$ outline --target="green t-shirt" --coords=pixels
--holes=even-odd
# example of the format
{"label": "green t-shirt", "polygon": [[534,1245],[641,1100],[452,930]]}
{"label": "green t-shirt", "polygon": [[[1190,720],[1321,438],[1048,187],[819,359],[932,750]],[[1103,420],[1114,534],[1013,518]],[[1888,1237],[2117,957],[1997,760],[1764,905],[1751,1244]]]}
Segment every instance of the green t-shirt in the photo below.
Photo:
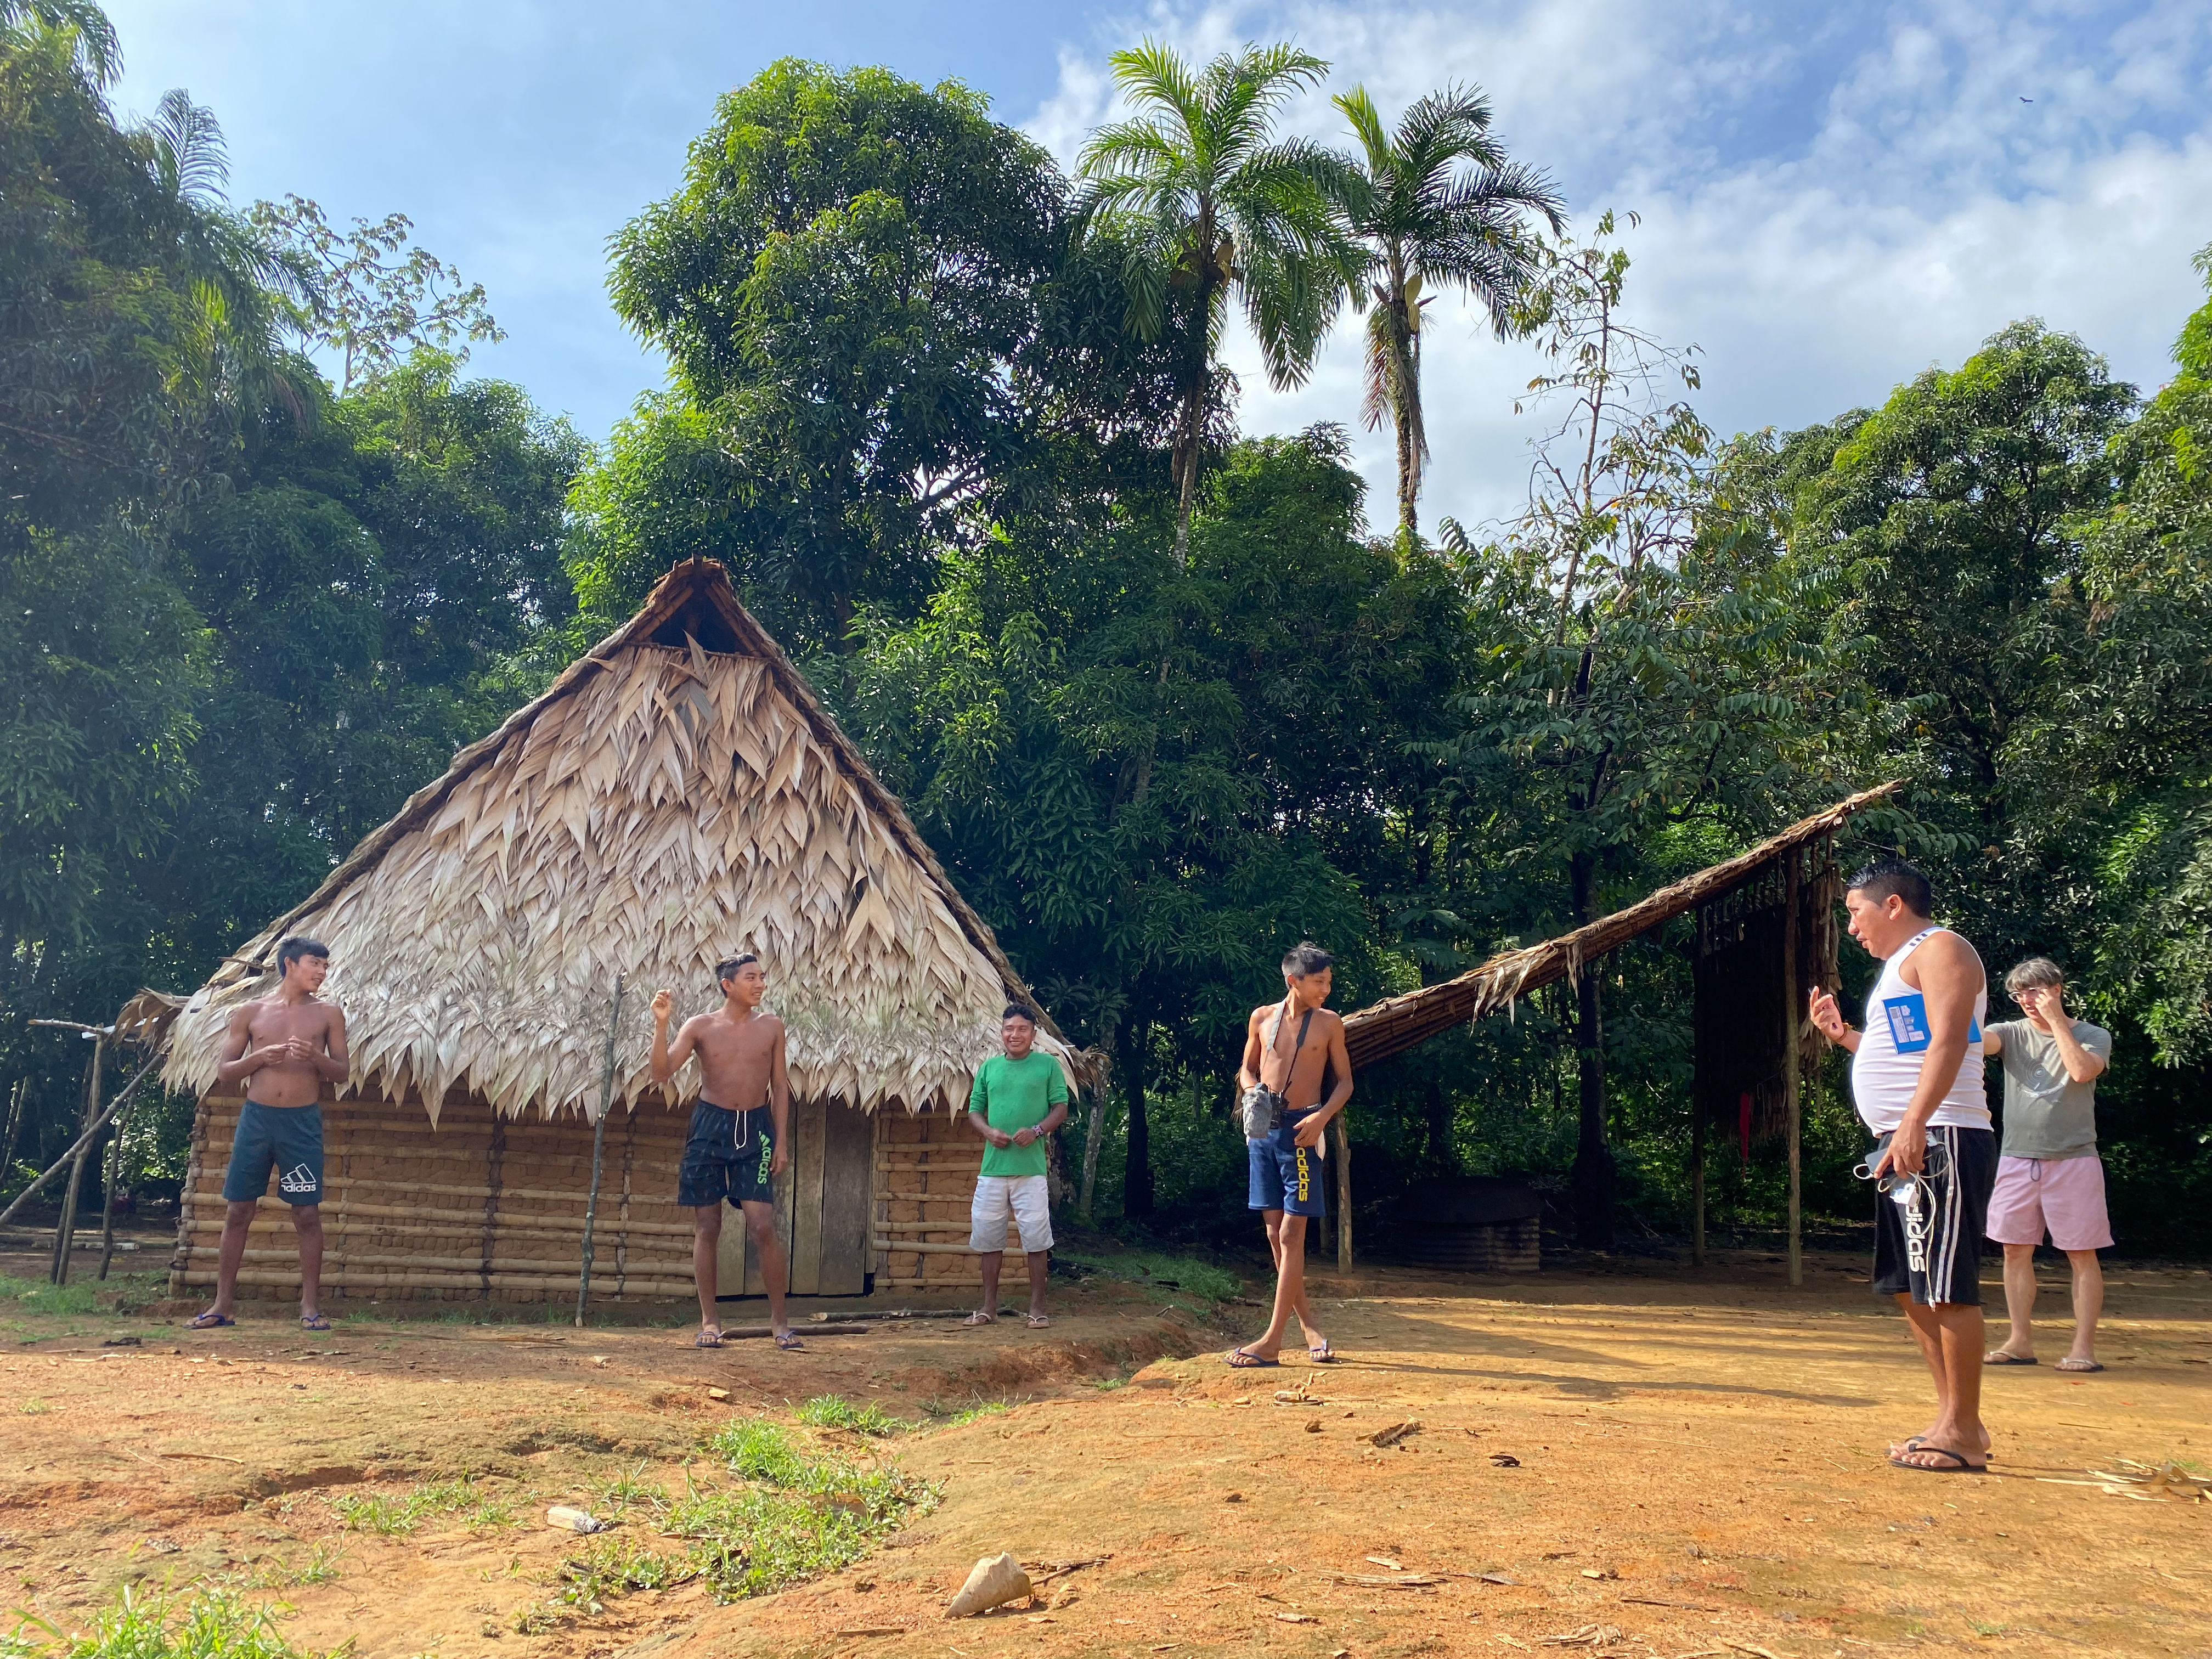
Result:
{"label": "green t-shirt", "polygon": [[[969,1111],[981,1114],[991,1127],[1009,1134],[1041,1124],[1054,1105],[1065,1104],[1069,1097],[1059,1061],[1043,1052],[1034,1049],[1019,1061],[1001,1054],[990,1057],[978,1070],[971,1089]],[[1042,1138],[1024,1146],[1000,1147],[986,1143],[981,1172],[985,1176],[1041,1176],[1047,1172],[1046,1148]]]}

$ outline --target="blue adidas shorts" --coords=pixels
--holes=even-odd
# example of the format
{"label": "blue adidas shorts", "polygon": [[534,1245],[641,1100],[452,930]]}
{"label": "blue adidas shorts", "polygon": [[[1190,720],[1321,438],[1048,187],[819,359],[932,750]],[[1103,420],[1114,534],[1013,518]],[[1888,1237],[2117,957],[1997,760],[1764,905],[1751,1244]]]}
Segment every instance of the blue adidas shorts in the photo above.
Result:
{"label": "blue adidas shorts", "polygon": [[222,1188],[223,1198],[229,1202],[255,1202],[266,1193],[272,1169],[276,1171],[278,1195],[288,1204],[299,1206],[319,1205],[323,1195],[323,1129],[319,1103],[294,1108],[272,1107],[247,1099],[243,1105]]}
{"label": "blue adidas shorts", "polygon": [[1305,1217],[1322,1217],[1327,1213],[1324,1164],[1319,1147],[1302,1148],[1294,1145],[1294,1135],[1304,1114],[1296,1118],[1287,1116],[1267,1139],[1247,1141],[1249,1176],[1248,1208],[1256,1211],[1279,1211]]}

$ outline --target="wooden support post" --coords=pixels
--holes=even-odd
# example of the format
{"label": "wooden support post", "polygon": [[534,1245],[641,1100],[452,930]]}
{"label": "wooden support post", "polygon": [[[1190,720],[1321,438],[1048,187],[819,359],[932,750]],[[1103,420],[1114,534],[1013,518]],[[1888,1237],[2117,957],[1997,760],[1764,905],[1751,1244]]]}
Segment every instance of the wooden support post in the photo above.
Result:
{"label": "wooden support post", "polygon": [[1784,854],[1784,876],[1783,961],[1784,1027],[1784,1079],[1788,1166],[1787,1262],[1789,1284],[1796,1287],[1803,1285],[1802,1238],[1802,1133],[1800,1036],[1805,1014],[1801,1004],[1798,912],[1802,890],[1800,848],[1791,848]]}
{"label": "wooden support post", "polygon": [[615,983],[605,1060],[600,1108],[594,1127],[592,1168],[584,1220],[577,1305],[573,1324],[575,1328],[583,1328],[594,1251],[593,1233],[603,1164],[605,1127],[611,1107],[615,1070],[617,1040],[624,976],[619,973]]}
{"label": "wooden support post", "polygon": [[74,1154],[58,1221],[49,1282],[58,1286],[67,1284],[76,1220],[84,1168],[92,1150],[94,1124],[100,1117],[100,1087],[106,1040],[104,1034],[94,1034],[94,1051],[88,1067],[82,1121],[83,1128]]}
{"label": "wooden support post", "polygon": [[1338,1270],[1341,1273],[1350,1273],[1353,1263],[1353,1232],[1351,1204],[1352,1194],[1349,1139],[1343,1113],[1340,1113],[1328,1127],[1335,1140],[1336,1168],[1337,1227],[1336,1237]]}
{"label": "wooden support post", "polygon": [[1705,1168],[1706,1118],[1703,1099],[1693,1083],[1692,1093],[1691,1187],[1692,1212],[1692,1255],[1693,1266],[1703,1267],[1707,1262],[1706,1229],[1706,1171]]}

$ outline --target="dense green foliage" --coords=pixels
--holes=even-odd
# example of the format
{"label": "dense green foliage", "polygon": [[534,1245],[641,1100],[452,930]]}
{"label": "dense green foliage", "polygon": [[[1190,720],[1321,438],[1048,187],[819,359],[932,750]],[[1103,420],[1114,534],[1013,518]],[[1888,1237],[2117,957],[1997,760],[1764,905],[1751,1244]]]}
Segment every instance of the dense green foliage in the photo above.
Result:
{"label": "dense green foliage", "polygon": [[[1477,93],[1441,94],[1395,129],[1351,98],[1363,163],[1277,136],[1274,111],[1327,66],[1284,49],[1189,67],[1152,47],[1117,61],[1142,118],[1099,135],[1076,182],[963,88],[780,62],[722,100],[675,189],[616,240],[614,304],[675,371],[598,450],[439,348],[491,327],[483,295],[360,221],[349,242],[309,203],[236,216],[221,200],[220,132],[180,94],[142,130],[120,127],[103,99],[116,47],[89,7],[0,3],[0,1073],[24,1109],[0,1124],[0,1183],[58,1149],[76,1108],[82,1050],[20,1016],[100,1017],[141,984],[187,988],[589,640],[623,618],[674,559],[718,556],[872,758],[1062,1024],[1110,1060],[1106,1111],[1071,1127],[1065,1150],[1108,1217],[1197,1241],[1245,1237],[1239,1145],[1228,1114],[1241,1025],[1301,936],[1336,951],[1340,1007],[1408,989],[1609,910],[1858,787],[1899,775],[1908,789],[1850,828],[1844,856],[1907,850],[1995,970],[2033,951],[2065,965],[2075,1006],[2119,1035],[2103,1118],[2119,1231],[2130,1248],[2203,1248],[2212,1152],[2212,303],[2185,323],[2173,380],[2145,404],[2082,341],[2022,321],[1866,409],[1801,431],[1716,439],[1695,414],[1695,360],[1638,332],[1614,225],[1535,240],[1549,187],[1488,146]],[[1363,1073],[1350,1121],[1369,1239],[1410,1182],[1450,1170],[1531,1177],[1591,1244],[1680,1231],[1687,1194],[1691,972],[1681,927],[1636,940],[1581,979]],[[1468,284],[1543,354],[1536,489],[1510,523],[1417,538],[1419,274]],[[1340,428],[1241,435],[1217,346],[1234,301],[1259,330],[1277,378],[1296,379],[1356,279],[1382,291],[1381,407],[1406,434],[1395,537],[1372,534]],[[1857,1133],[1833,1063],[1812,1084],[1807,1182],[1815,1218],[1862,1218]],[[1710,1164],[1717,1223],[1771,1229],[1781,1205],[1779,1150],[1721,1145]],[[178,1145],[175,1111],[144,1121],[127,1167],[157,1170]],[[632,1554],[589,1564],[603,1589],[678,1562]],[[301,352],[343,354],[343,391]],[[1847,988],[1871,966],[1846,943]]]}

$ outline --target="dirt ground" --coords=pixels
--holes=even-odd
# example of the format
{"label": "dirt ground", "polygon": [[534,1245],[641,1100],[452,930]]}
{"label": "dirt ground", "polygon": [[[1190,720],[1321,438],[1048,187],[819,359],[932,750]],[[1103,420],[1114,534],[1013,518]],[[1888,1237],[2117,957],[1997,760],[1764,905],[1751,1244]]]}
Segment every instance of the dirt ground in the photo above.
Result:
{"label": "dirt ground", "polygon": [[[2129,1500],[2089,1480],[2118,1459],[2212,1462],[2212,1273],[2198,1268],[2113,1268],[2101,1376],[2058,1375],[2063,1329],[2047,1331],[2045,1365],[1986,1374],[1996,1462],[1988,1476],[1935,1476],[1891,1468],[1884,1443],[1923,1425],[1929,1385],[1897,1316],[1869,1297],[1860,1261],[1814,1257],[1805,1288],[1790,1291],[1775,1259],[1745,1255],[1705,1269],[1619,1262],[1522,1278],[1436,1278],[1384,1268],[1317,1283],[1320,1313],[1345,1358],[1334,1367],[1230,1373],[1218,1357],[1257,1309],[1186,1310],[1171,1292],[1094,1280],[1060,1294],[1065,1316],[1048,1331],[899,1322],[785,1355],[757,1340],[702,1354],[678,1329],[345,1321],[329,1336],[305,1337],[265,1306],[233,1332],[185,1334],[175,1314],[14,1317],[0,1374],[0,1601],[76,1628],[118,1582],[228,1578],[290,1607],[282,1627],[302,1648],[354,1642],[361,1659],[713,1659],[1259,1653],[1293,1659],[1425,1654],[1850,1655],[1883,1649],[2212,1656],[2212,1503]],[[594,1617],[551,1607],[574,1537],[539,1525],[544,1508],[633,1469],[668,1480],[729,1413],[770,1413],[831,1392],[911,1418],[994,1400],[1012,1407],[884,1442],[883,1455],[941,1486],[943,1504],[855,1567],[776,1595],[717,1607],[696,1587],[624,1595]],[[471,1528],[447,1519],[404,1538],[341,1532],[327,1500],[466,1472],[517,1504],[521,1525]],[[1038,1605],[949,1624],[942,1605],[979,1556],[1003,1549],[1029,1562],[1092,1561],[1052,1579]],[[2063,1276],[2046,1272],[2044,1312],[2063,1320]],[[1386,1449],[1364,1437],[1409,1419],[1420,1426]],[[331,1583],[289,1583],[313,1559],[336,1565]]]}

